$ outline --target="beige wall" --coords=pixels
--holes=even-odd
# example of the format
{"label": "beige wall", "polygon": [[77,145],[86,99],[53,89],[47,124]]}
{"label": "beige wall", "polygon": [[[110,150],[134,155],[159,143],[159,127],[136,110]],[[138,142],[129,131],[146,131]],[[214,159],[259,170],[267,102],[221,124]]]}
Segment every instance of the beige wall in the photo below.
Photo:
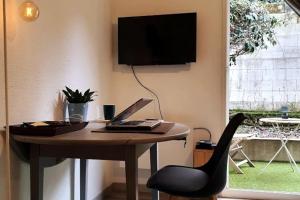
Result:
{"label": "beige wall", "polygon": [[[5,186],[6,181],[5,172],[5,133],[3,129],[3,127],[5,123],[5,92],[4,94],[5,88],[4,72],[3,57],[3,31],[2,27],[3,25],[2,14],[0,17],[0,187],[0,199],[6,199]],[[2,3],[0,6],[0,10],[2,10]]]}
{"label": "beige wall", "polygon": [[[81,89],[91,88],[98,91],[97,101],[90,104],[89,111],[89,119],[95,119],[97,115],[96,108],[99,103],[108,102],[110,98],[109,94],[111,74],[112,63],[111,46],[111,25],[110,0],[92,0],[88,2],[77,0],[64,0],[36,1],[40,9],[40,17],[36,22],[28,23],[21,20],[17,15],[17,7],[22,1],[8,0],[9,20],[9,45],[8,49],[9,55],[9,69],[8,73],[9,79],[9,103],[10,123],[20,123],[24,121],[47,120],[57,120],[62,119],[62,109],[59,99],[59,92],[65,85]],[[45,170],[44,200],[63,199],[70,199],[70,161],[68,160],[59,165]],[[88,199],[94,199],[111,181],[110,162],[89,162],[89,172],[90,180],[88,184]],[[24,200],[29,199],[29,165],[22,162],[13,154],[12,164],[13,200]],[[4,146],[2,140],[0,140],[0,147]],[[0,177],[3,177],[3,172],[0,172]]]}
{"label": "beige wall", "polygon": [[0,186],[1,184],[0,191],[0,199],[6,199],[6,192],[5,188],[6,184],[5,167],[5,148],[4,143],[5,145],[4,131],[0,129]]}
{"label": "beige wall", "polygon": [[[117,51],[116,30],[117,17],[125,16],[189,12],[198,12],[197,62],[183,66],[150,66],[137,69],[137,74],[145,84],[154,90],[160,97],[165,120],[181,122],[193,127],[200,126],[208,128],[213,132],[213,140],[217,141],[225,125],[226,83],[225,56],[226,44],[224,30],[223,0],[166,0],[162,1],[142,0],[91,0],[87,2],[76,0],[63,0],[37,1],[41,11],[41,15],[37,22],[27,23],[20,20],[15,14],[19,0],[10,0],[9,11],[10,18],[9,25],[9,83],[10,123],[18,123],[24,121],[62,119],[61,107],[58,103],[59,91],[66,85],[84,89],[90,87],[98,91],[97,101],[90,106],[89,118],[93,119],[97,116],[96,107],[98,103],[115,103],[120,111],[142,96],[147,97],[153,97],[137,85],[128,66],[118,66],[117,61]],[[91,161],[89,169],[89,184],[88,199],[93,199],[106,186],[112,181],[124,181],[124,169],[117,162],[112,173],[110,162],[103,162]],[[45,199],[70,199],[70,160],[45,171]],[[188,146],[183,148],[183,142],[179,141],[168,142],[160,144],[160,160],[161,166],[168,164],[192,165],[192,137],[188,137]],[[13,155],[13,199],[18,200],[29,199],[29,167]],[[159,117],[156,102],[139,113],[134,117]],[[149,174],[149,170],[142,168],[140,181],[145,182]],[[147,155],[140,160],[139,164],[143,168],[148,168],[149,164]],[[3,157],[1,153],[2,141],[0,138],[0,162]],[[111,51],[111,40],[115,42]],[[0,166],[0,178],[3,173]]]}
{"label": "beige wall", "polygon": [[[0,17],[0,32],[1,30],[0,37],[0,73],[0,127],[2,128],[5,123],[5,88],[4,71],[3,54],[3,25],[2,14]],[[1,3],[0,8],[2,11],[2,5]]]}
{"label": "beige wall", "polygon": [[[199,126],[209,128],[213,134],[213,140],[217,141],[222,131],[225,124],[225,107],[226,103],[225,90],[226,86],[225,53],[226,42],[224,32],[223,1],[219,0],[166,0],[162,1],[144,0],[132,0],[128,1],[120,0],[112,0],[112,22],[115,26],[114,31],[116,41],[117,18],[123,16],[131,16],[191,12],[197,12],[198,17],[197,40],[197,62],[182,66],[158,66],[136,67],[137,74],[145,85],[154,90],[160,98],[163,111],[166,120],[181,122],[193,127]],[[153,97],[136,83],[128,66],[117,64],[117,42],[115,42],[114,47],[113,92],[113,98],[119,109],[123,108],[130,104],[140,97]],[[169,142],[160,144],[160,160],[161,166],[168,164],[183,164],[192,165],[192,141],[190,136],[188,143],[187,148],[183,148],[183,142]],[[136,115],[136,117],[159,117],[156,103]],[[124,181],[123,168],[119,168],[120,165],[116,164],[114,181]],[[140,166],[149,165],[147,156],[140,160]],[[148,174],[141,170],[141,174],[146,174],[140,179],[141,183],[145,181]]]}

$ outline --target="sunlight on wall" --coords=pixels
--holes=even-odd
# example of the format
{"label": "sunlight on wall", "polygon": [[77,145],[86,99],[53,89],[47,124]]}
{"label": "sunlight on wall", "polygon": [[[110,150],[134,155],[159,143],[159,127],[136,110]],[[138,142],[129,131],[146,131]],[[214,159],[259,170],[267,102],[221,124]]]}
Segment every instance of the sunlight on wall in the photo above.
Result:
{"label": "sunlight on wall", "polygon": [[5,86],[4,73],[3,52],[3,40],[4,42],[3,35],[3,28],[2,7],[2,3],[0,6],[0,199],[2,200],[6,199],[5,183],[6,179],[5,164],[5,132],[3,131],[3,127],[5,124],[5,96]]}
{"label": "sunlight on wall", "polygon": [[[51,120],[57,120],[62,119],[62,106],[59,102],[59,92],[67,85],[76,88],[83,89],[90,88],[99,92],[99,96],[89,107],[89,119],[96,119],[96,108],[100,102],[108,101],[109,97],[110,86],[106,81],[110,79],[111,63],[111,29],[110,0],[91,0],[88,4],[79,0],[63,0],[41,1],[37,2],[41,12],[40,17],[36,21],[31,23],[25,22],[14,14],[22,0],[10,0],[8,6],[9,15],[8,40],[9,63],[8,75],[10,123],[18,123],[26,121]],[[71,161],[67,159],[65,162],[45,170],[44,199],[70,199],[70,184],[71,178],[70,169]],[[12,168],[13,200],[29,200],[29,165],[21,161],[17,156],[12,154]],[[111,178],[104,178],[102,172],[109,168],[109,163],[99,161],[91,164],[90,174],[99,181],[91,186],[88,195],[91,199],[98,195],[106,187],[110,184]],[[111,177],[109,170],[105,176]],[[4,172],[0,171],[0,177],[3,177]]]}
{"label": "sunlight on wall", "polygon": [[[217,141],[224,128],[226,119],[226,89],[226,84],[225,79],[226,73],[225,58],[224,54],[225,50],[226,38],[223,32],[224,20],[226,19],[223,15],[223,3],[227,1],[211,0],[203,0],[199,1],[191,0],[166,0],[162,1],[140,0],[132,0],[128,1],[120,0],[112,0],[112,22],[115,28],[114,35],[115,42],[114,47],[113,91],[113,99],[118,109],[123,108],[130,104],[140,97],[154,97],[138,85],[134,79],[131,71],[129,67],[125,65],[117,65],[117,17],[164,14],[190,12],[197,12],[197,62],[185,65],[173,66],[158,66],[136,67],[136,71],[142,82],[157,93],[160,99],[165,120],[179,122],[186,124],[191,127],[201,126],[210,129],[213,134],[213,140]],[[182,141],[177,141],[165,142],[160,144],[160,167],[170,164],[192,165],[192,154],[193,144],[192,137],[189,138],[185,149]],[[135,117],[140,118],[159,117],[158,113],[157,104],[153,104],[138,112]],[[124,170],[116,163],[114,181],[124,181]],[[143,156],[140,160],[139,166],[149,166],[149,157]],[[149,173],[144,176],[139,176],[141,183],[145,183],[148,177]],[[172,154],[176,154],[176,156],[169,156]]]}

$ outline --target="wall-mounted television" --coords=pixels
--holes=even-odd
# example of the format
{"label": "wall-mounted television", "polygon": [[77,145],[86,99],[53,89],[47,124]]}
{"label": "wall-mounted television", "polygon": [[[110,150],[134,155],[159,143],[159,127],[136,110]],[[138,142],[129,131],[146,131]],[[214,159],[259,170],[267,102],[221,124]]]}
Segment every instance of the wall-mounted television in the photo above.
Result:
{"label": "wall-mounted television", "polygon": [[182,13],[180,14],[154,15],[152,16],[124,17],[118,18],[118,63],[137,66],[142,65],[167,65],[184,64],[192,62],[196,62],[196,47],[197,13]]}

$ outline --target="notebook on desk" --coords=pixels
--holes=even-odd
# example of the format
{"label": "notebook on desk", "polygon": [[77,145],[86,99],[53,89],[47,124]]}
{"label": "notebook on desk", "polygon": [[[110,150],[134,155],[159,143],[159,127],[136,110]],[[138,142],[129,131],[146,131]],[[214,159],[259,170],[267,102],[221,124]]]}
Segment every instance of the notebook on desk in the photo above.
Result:
{"label": "notebook on desk", "polygon": [[148,104],[154,100],[152,99],[142,98],[127,108],[115,117],[107,124],[105,128],[108,130],[150,130],[158,126],[161,122],[158,120],[144,120],[126,121],[126,119]]}

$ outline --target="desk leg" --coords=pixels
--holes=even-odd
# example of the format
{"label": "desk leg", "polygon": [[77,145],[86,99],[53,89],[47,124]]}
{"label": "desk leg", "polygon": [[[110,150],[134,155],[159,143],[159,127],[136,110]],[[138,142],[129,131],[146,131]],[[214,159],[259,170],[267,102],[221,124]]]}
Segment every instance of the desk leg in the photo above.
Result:
{"label": "desk leg", "polygon": [[[150,149],[150,155],[151,171],[151,175],[153,175],[156,171],[157,173],[158,167],[158,145],[156,142]],[[159,191],[155,190],[152,190],[152,200],[159,200]]]}
{"label": "desk leg", "polygon": [[39,145],[31,144],[30,149],[30,186],[31,196],[31,200],[42,200],[43,198],[43,179],[44,171],[39,154]]}
{"label": "desk leg", "polygon": [[86,183],[87,177],[86,179],[87,175],[87,160],[85,159],[80,159],[80,200],[86,200]]}
{"label": "desk leg", "polygon": [[128,145],[126,148],[125,168],[126,172],[126,186],[127,200],[138,200],[138,159],[135,145]]}

